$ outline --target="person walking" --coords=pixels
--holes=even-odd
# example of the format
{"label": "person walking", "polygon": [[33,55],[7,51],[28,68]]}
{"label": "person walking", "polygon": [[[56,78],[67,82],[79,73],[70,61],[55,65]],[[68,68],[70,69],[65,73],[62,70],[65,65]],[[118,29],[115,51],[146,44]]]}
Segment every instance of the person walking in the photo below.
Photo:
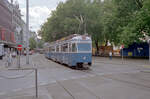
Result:
{"label": "person walking", "polygon": [[9,66],[11,66],[12,60],[12,55],[10,50],[9,54],[8,65]]}
{"label": "person walking", "polygon": [[12,56],[10,50],[8,48],[6,55],[7,59],[6,66],[9,67],[11,65],[12,59],[11,60]]}
{"label": "person walking", "polygon": [[112,60],[112,52],[110,50],[109,55],[110,60]]}

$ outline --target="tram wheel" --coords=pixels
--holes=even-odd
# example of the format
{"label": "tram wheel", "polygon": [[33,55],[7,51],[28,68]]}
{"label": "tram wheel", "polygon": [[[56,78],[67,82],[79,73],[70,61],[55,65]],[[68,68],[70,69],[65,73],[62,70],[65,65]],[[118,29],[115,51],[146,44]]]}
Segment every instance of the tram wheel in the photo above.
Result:
{"label": "tram wheel", "polygon": [[77,68],[80,68],[78,69],[83,68],[83,64],[81,63],[77,63]]}
{"label": "tram wheel", "polygon": [[76,69],[76,66],[71,66],[71,69]]}

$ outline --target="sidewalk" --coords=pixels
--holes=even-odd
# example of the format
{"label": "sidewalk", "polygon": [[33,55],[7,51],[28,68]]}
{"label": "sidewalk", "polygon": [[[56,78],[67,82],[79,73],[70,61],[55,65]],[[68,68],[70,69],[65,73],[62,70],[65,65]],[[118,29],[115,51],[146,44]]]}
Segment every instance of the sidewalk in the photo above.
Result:
{"label": "sidewalk", "polygon": [[[41,85],[38,86],[38,92],[39,90],[38,95],[39,93],[38,98],[36,98],[35,91],[35,87],[33,86],[32,88],[16,89],[15,91],[11,91],[7,93],[3,92],[5,93],[0,93],[0,99],[52,99],[50,95],[48,93],[46,87],[45,87]],[[5,56],[2,61],[1,59],[0,62],[0,70],[3,71],[7,71],[9,69],[13,69],[18,68],[17,63],[17,57],[13,58],[12,59],[12,64],[10,66],[6,66],[6,65],[7,60]],[[35,63],[35,66],[32,62],[32,58],[30,56],[30,64],[26,64],[26,56],[21,56],[21,60],[20,65],[21,63],[20,67],[23,68],[38,68],[38,67]]]}
{"label": "sidewalk", "polygon": [[[7,57],[4,57],[3,60],[0,60],[0,68],[8,68],[6,69],[11,68],[18,68],[19,66],[18,65],[18,61],[17,57],[13,58],[12,57],[12,62],[10,66],[7,66]],[[20,67],[23,68],[32,68],[34,64],[32,63],[32,59],[30,59],[30,64],[26,64],[26,56],[23,56],[23,54],[20,58]]]}
{"label": "sidewalk", "polygon": [[46,89],[46,87],[42,86],[40,86],[38,92],[39,90],[38,94],[38,98],[36,98],[35,93],[35,88],[24,89],[19,91],[13,92],[8,93],[3,95],[0,95],[0,99],[52,99],[50,95],[48,93]]}

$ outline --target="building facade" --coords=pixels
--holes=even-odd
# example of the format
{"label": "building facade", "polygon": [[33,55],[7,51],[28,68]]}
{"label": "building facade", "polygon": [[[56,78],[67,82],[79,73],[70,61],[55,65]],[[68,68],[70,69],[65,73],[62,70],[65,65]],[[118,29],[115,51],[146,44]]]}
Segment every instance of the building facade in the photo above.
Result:
{"label": "building facade", "polygon": [[13,0],[11,0],[11,3],[6,0],[0,0],[0,43],[5,43],[3,44],[7,45],[11,47],[15,47],[17,44],[21,44],[23,45],[25,44],[25,40],[24,40],[26,32],[25,33],[26,27],[25,23],[22,19],[21,16],[21,12],[19,8],[19,4],[17,2],[13,2]]}
{"label": "building facade", "polygon": [[3,41],[6,45],[6,43],[9,44],[7,43],[12,44],[15,42],[15,41],[13,37],[14,37],[14,35],[12,25],[12,10],[10,10],[11,8],[11,6],[7,0],[0,0],[0,39],[2,43]]}

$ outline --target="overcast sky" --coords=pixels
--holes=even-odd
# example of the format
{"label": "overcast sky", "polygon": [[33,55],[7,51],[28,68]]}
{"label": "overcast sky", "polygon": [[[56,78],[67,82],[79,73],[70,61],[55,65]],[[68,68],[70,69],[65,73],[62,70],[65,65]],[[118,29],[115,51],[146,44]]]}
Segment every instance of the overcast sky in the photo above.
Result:
{"label": "overcast sky", "polygon": [[[34,30],[35,31],[39,30],[40,29],[40,25],[44,23],[49,15],[50,15],[51,11],[55,9],[60,1],[66,2],[65,1],[67,0],[29,0],[30,6],[29,11],[30,9],[30,29]],[[22,15],[24,15],[23,19],[25,20],[26,14],[26,0],[18,0]]]}

